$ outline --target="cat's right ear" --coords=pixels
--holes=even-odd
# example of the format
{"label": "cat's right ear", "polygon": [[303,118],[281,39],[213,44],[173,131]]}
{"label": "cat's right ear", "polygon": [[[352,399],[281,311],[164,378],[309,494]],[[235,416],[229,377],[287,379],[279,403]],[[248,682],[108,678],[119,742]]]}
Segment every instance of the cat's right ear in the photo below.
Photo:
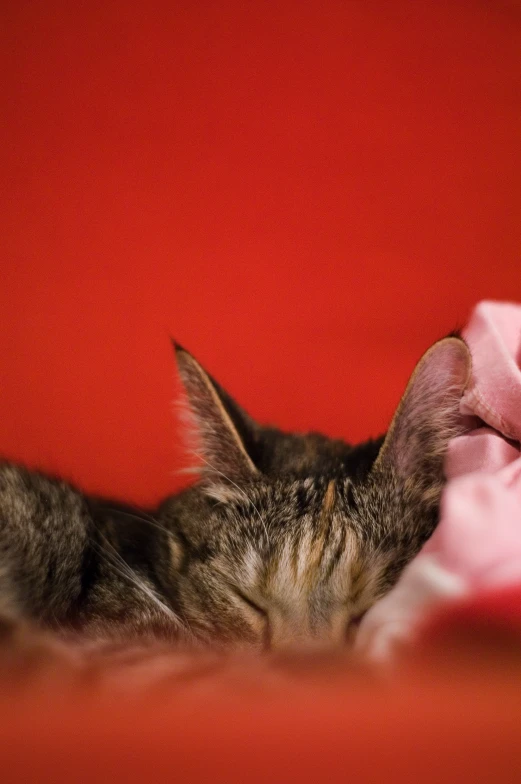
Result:
{"label": "cat's right ear", "polygon": [[188,434],[194,455],[198,461],[202,462],[201,471],[204,476],[216,480],[234,482],[250,478],[258,471],[250,453],[257,426],[253,421],[212,378],[192,355],[176,342],[172,341],[176,356],[179,373],[186,395],[185,399],[181,401],[181,413],[188,427]]}

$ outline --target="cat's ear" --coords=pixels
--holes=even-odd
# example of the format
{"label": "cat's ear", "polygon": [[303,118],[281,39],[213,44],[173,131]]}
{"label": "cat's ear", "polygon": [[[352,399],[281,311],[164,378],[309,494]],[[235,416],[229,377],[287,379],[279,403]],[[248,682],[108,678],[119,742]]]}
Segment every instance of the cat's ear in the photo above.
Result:
{"label": "cat's ear", "polygon": [[427,486],[431,482],[435,484],[443,479],[443,464],[449,441],[463,431],[463,422],[459,410],[460,400],[470,375],[471,359],[466,343],[458,337],[448,337],[434,344],[422,357],[415,369],[393,419],[374,466],[374,471],[391,467],[399,479],[406,480],[410,478]]}
{"label": "cat's ear", "polygon": [[249,451],[254,436],[255,424],[247,415],[202,367],[192,355],[173,340],[179,373],[187,397],[182,402],[182,414],[189,427],[188,435],[193,446],[194,454],[198,461],[202,462],[201,471],[205,476],[232,482],[242,479],[250,478],[257,470]]}

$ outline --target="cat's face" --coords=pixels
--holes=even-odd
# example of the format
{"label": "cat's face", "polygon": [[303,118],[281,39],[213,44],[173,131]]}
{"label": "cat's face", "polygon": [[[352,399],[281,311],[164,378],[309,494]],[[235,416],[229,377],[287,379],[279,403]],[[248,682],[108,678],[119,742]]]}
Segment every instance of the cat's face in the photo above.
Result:
{"label": "cat's face", "polygon": [[166,503],[161,514],[173,536],[171,550],[172,583],[181,619],[197,639],[216,644],[249,645],[262,649],[340,645],[352,639],[361,616],[393,586],[401,571],[430,535],[436,523],[443,478],[443,459],[448,441],[460,428],[459,400],[469,373],[469,357],[464,342],[452,338],[436,344],[420,362],[376,460],[372,459],[360,471],[349,461],[350,449],[311,438],[305,449],[292,449],[287,437],[281,436],[286,461],[282,464],[273,430],[269,436],[249,419],[187,353],[179,349],[178,359],[205,469],[201,483],[182,496]]}
{"label": "cat's face", "polygon": [[260,648],[278,648],[296,645],[309,647],[342,644],[352,638],[361,617],[393,584],[404,565],[416,552],[432,530],[434,519],[430,506],[424,506],[422,523],[412,536],[404,536],[403,526],[390,526],[392,515],[402,514],[404,523],[414,530],[413,520],[404,519],[408,514],[406,500],[378,486],[374,477],[359,485],[346,478],[324,480],[310,477],[244,483],[242,490],[224,485],[209,486],[207,501],[198,500],[199,515],[178,528],[177,549],[174,555],[178,602],[184,618],[197,637],[210,642],[253,645]]}

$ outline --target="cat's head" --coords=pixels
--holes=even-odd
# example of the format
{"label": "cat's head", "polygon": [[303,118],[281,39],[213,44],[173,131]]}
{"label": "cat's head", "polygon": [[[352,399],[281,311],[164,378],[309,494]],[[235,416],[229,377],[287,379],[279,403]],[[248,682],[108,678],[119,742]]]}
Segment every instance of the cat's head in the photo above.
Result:
{"label": "cat's head", "polygon": [[176,347],[178,364],[186,395],[186,408],[201,464],[202,477],[195,487],[164,504],[160,517],[171,531],[171,595],[183,621],[198,639],[211,642],[272,648],[339,644],[352,637],[363,614],[392,587],[402,570],[429,537],[437,522],[439,501],[444,480],[443,463],[449,440],[463,429],[458,405],[470,372],[470,356],[464,341],[453,336],[436,343],[417,364],[384,441],[354,447],[316,435],[295,436],[257,425],[182,347]]}

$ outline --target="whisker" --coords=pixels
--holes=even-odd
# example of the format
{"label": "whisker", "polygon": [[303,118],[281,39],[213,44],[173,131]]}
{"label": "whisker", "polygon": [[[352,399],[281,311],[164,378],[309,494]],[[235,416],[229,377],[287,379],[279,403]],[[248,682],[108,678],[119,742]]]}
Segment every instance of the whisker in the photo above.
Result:
{"label": "whisker", "polygon": [[160,600],[150,588],[140,580],[134,571],[130,566],[121,556],[102,533],[101,537],[106,547],[113,551],[109,552],[96,542],[92,543],[97,552],[109,562],[114,570],[121,576],[127,579],[136,588],[148,597],[169,619],[175,626],[178,631],[184,630],[181,622],[176,614]]}
{"label": "whisker", "polygon": [[156,519],[149,515],[143,516],[128,512],[123,510],[117,509],[107,506],[103,506],[102,509],[110,513],[121,514],[124,516],[143,522],[155,528],[168,535],[172,535],[170,531],[165,527],[160,524]]}
{"label": "whisker", "polygon": [[[145,516],[142,516],[122,510],[118,510],[104,505],[103,509],[110,512],[110,511],[120,513],[131,518],[147,524],[169,535],[173,534],[166,528],[158,523],[156,519],[149,515]],[[132,571],[130,566],[125,562],[117,551],[116,551],[108,541],[107,543],[123,563]],[[182,619],[189,633],[193,636],[190,626],[186,617],[182,613]],[[137,586],[141,589],[145,589],[145,586]],[[155,601],[160,601],[156,596]],[[106,553],[102,553],[107,557],[108,557]]]}

